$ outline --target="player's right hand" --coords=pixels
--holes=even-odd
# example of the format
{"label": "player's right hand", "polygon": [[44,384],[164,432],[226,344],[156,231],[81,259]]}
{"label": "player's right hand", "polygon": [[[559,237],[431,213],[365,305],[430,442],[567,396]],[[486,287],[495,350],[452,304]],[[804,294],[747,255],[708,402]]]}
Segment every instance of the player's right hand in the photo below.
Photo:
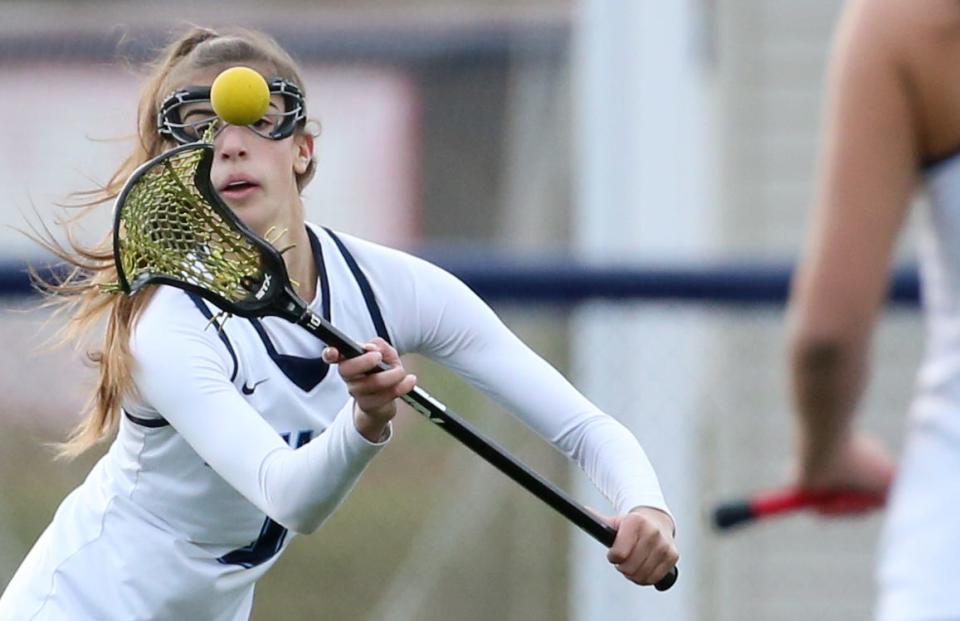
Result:
{"label": "player's right hand", "polygon": [[[389,422],[396,414],[396,398],[412,390],[416,382],[417,377],[406,372],[395,349],[384,340],[378,337],[363,345],[366,353],[352,358],[346,358],[334,347],[325,348],[322,355],[325,362],[338,365],[338,372],[346,383],[349,392],[356,402],[355,421],[358,431],[372,441],[379,441],[383,436]],[[371,373],[381,362],[390,368],[382,372]]]}

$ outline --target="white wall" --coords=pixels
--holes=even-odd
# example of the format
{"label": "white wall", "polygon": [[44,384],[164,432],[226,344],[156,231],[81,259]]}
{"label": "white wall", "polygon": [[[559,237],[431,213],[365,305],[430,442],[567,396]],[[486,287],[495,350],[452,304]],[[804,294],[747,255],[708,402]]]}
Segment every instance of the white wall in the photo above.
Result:
{"label": "white wall", "polygon": [[[37,246],[10,227],[22,227],[34,208],[49,223],[56,214],[54,203],[64,200],[71,191],[88,189],[106,181],[134,143],[139,77],[119,67],[16,64],[0,66],[0,78],[8,95],[0,99],[0,195],[0,259],[23,259],[39,254]],[[322,134],[317,142],[318,173],[304,194],[308,219],[391,244],[406,244],[418,235],[417,91],[411,81],[399,70],[381,69],[308,67],[304,72],[310,115],[322,123]],[[86,240],[97,238],[109,227],[109,206],[88,221]]]}

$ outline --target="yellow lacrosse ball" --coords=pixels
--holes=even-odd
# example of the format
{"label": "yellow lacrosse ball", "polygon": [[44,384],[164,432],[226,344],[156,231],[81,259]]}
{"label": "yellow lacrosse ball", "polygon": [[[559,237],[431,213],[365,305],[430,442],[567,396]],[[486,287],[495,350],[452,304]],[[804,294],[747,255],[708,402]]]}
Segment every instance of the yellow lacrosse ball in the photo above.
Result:
{"label": "yellow lacrosse ball", "polygon": [[223,121],[235,125],[245,126],[255,123],[264,116],[268,109],[270,101],[270,93],[266,80],[256,70],[242,66],[236,66],[225,70],[218,75],[212,84],[210,94],[210,100],[213,110]]}

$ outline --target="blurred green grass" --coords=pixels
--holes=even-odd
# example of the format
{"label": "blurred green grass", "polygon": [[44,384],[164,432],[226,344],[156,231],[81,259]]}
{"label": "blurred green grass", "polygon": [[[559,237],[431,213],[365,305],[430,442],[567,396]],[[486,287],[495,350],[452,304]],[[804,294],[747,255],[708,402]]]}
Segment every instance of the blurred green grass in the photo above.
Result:
{"label": "blurred green grass", "polygon": [[[258,585],[253,619],[338,619],[506,620],[562,620],[567,618],[568,561],[568,526],[563,519],[441,431],[404,406],[393,442],[375,459],[353,493],[322,528],[311,536],[298,536],[281,559]],[[5,529],[3,550],[17,562],[47,524],[61,499],[85,477],[103,449],[72,462],[55,462],[44,445],[63,438],[62,430],[48,432],[7,425],[0,441],[0,525]],[[433,363],[416,359],[416,368],[422,385],[547,478],[569,489],[567,462],[560,454],[473,389]],[[565,318],[562,313],[506,314],[507,322],[539,353],[562,369],[566,354]],[[0,584],[6,584],[15,566],[0,567]],[[383,601],[388,592],[398,595],[401,602]]]}

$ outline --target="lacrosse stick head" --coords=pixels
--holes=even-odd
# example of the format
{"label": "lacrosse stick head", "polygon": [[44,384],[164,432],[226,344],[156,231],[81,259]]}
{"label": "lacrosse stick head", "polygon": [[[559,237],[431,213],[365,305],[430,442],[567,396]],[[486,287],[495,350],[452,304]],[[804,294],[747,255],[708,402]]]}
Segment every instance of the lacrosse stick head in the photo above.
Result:
{"label": "lacrosse stick head", "polygon": [[276,305],[288,282],[285,265],[279,251],[254,233],[237,218],[211,186],[210,170],[213,159],[213,146],[209,143],[197,142],[174,148],[140,166],[127,181],[115,204],[113,241],[119,288],[126,294],[132,294],[149,284],[166,284],[197,293],[229,313],[241,316],[260,316]]}

